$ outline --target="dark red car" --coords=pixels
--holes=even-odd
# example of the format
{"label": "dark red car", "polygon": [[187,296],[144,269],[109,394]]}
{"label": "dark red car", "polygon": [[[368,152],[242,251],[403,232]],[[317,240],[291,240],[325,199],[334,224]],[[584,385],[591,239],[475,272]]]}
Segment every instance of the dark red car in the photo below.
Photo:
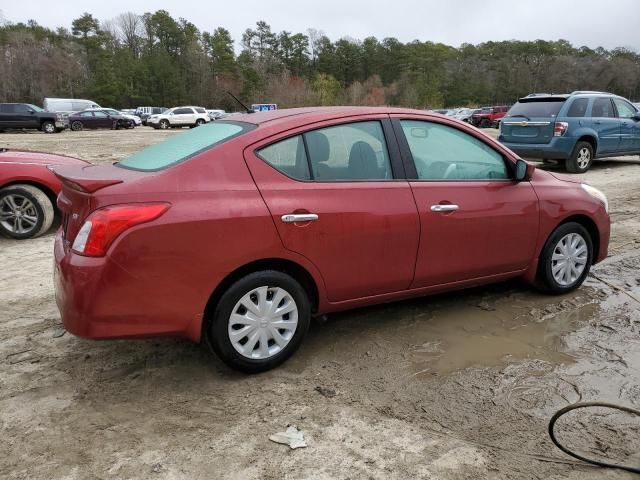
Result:
{"label": "dark red car", "polygon": [[76,335],[95,339],[173,335],[196,341],[205,340],[229,366],[246,371],[262,371],[281,363],[298,348],[314,315],[521,277],[553,293],[567,292],[580,286],[593,264],[606,258],[610,231],[607,201],[601,192],[578,181],[538,170],[478,130],[457,120],[412,110],[343,107],[287,110],[237,115],[173,137],[113,165],[56,168],[65,186],[57,201],[64,215],[55,243],[55,294],[65,327]]}
{"label": "dark red car", "polygon": [[61,182],[53,173],[49,167],[56,165],[87,165],[86,161],[63,156],[41,153],[0,149],[0,234],[17,239],[24,239],[36,237],[49,230],[53,222],[55,215],[56,196],[61,191]]}
{"label": "dark red car", "polygon": [[483,107],[479,112],[472,114],[470,121],[474,126],[482,128],[491,128],[489,127],[497,128],[501,119],[506,115],[509,110],[510,106],[496,106],[492,107]]}
{"label": "dark red car", "polygon": [[98,129],[102,128],[109,129],[134,128],[134,122],[122,115],[114,114],[110,110],[94,109],[89,109],[83,111],[74,113],[68,117],[68,119],[71,130],[76,131],[87,129]]}

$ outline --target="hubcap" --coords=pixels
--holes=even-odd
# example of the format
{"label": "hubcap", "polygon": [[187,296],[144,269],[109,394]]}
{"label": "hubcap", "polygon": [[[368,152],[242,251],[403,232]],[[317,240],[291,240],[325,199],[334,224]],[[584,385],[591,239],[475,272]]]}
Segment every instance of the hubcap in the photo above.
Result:
{"label": "hubcap", "polygon": [[588,148],[584,147],[578,152],[577,162],[579,167],[582,169],[586,168],[588,166],[591,159],[591,154]]}
{"label": "hubcap", "polygon": [[269,358],[277,354],[285,348],[294,336],[298,323],[298,310],[295,300],[286,290],[276,287],[261,286],[248,292],[237,302],[232,311],[228,325],[228,333],[231,343],[236,351],[247,358],[260,360]]}
{"label": "hubcap", "polygon": [[45,126],[45,131],[48,133],[50,133],[54,131],[55,127],[53,124],[47,123]]}
{"label": "hubcap", "polygon": [[32,202],[24,196],[16,194],[10,194],[0,200],[0,224],[7,230],[16,234],[28,234],[36,227],[38,218],[37,210]]}
{"label": "hubcap", "polygon": [[588,258],[588,251],[585,239],[580,234],[572,233],[563,237],[557,244],[553,252],[552,259],[552,273],[555,280],[560,286],[567,286],[572,284],[579,279],[585,270]]}

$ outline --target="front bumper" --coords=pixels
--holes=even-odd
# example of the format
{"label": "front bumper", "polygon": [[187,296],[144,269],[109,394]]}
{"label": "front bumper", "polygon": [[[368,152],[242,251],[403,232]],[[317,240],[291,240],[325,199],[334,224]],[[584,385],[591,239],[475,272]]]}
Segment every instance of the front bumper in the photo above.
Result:
{"label": "front bumper", "polygon": [[56,120],[55,123],[55,127],[58,129],[65,129],[69,127],[69,123],[68,120]]}
{"label": "front bumper", "polygon": [[545,144],[523,143],[514,143],[504,141],[502,135],[497,138],[501,143],[518,155],[527,158],[535,158],[555,160],[565,160],[570,157],[575,147],[576,139],[569,137],[553,137],[550,142]]}

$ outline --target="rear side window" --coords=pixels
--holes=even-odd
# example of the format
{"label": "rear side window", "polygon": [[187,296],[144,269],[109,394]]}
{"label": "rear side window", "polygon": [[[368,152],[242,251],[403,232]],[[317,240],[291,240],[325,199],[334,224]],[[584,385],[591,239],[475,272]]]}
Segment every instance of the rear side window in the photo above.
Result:
{"label": "rear side window", "polygon": [[585,117],[589,101],[589,98],[578,98],[573,101],[567,113],[567,117]]}
{"label": "rear side window", "polygon": [[615,115],[611,101],[609,98],[596,98],[593,105],[592,110],[592,117],[601,118],[614,118]]}
{"label": "rear side window", "polygon": [[192,109],[188,108],[180,108],[175,110],[172,112],[176,115],[181,114],[191,114],[193,113]]}
{"label": "rear side window", "polygon": [[3,113],[13,113],[14,111],[14,105],[12,104],[4,104],[0,105],[0,112]]}
{"label": "rear side window", "polygon": [[539,117],[556,117],[564,104],[565,99],[559,100],[547,100],[519,102],[512,106],[507,115],[508,116],[521,116],[530,118]]}
{"label": "rear side window", "polygon": [[403,131],[408,142],[418,175],[419,180],[444,181],[489,180],[506,180],[510,178],[505,162],[502,155],[483,142],[466,133],[451,127],[431,122],[407,120],[401,121]]}
{"label": "rear side window", "polygon": [[319,181],[351,181],[374,180],[389,180],[393,178],[385,139],[380,121],[364,121],[325,128],[312,131],[305,134],[312,172],[312,179]]}
{"label": "rear side window", "polygon": [[298,180],[310,180],[310,173],[302,136],[299,135],[276,143],[259,150],[258,155],[276,169],[288,176]]}
{"label": "rear side window", "polygon": [[238,122],[213,122],[192,130],[172,136],[160,143],[148,147],[132,155],[118,163],[116,165],[126,168],[145,171],[154,171],[163,169],[192,157],[202,152],[253,129],[254,125]]}

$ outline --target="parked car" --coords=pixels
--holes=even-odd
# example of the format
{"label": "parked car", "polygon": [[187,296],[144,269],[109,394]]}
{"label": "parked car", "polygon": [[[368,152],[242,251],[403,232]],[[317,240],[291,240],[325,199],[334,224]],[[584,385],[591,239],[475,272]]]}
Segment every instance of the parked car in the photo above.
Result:
{"label": "parked car", "polygon": [[70,126],[73,131],[79,131],[85,129],[93,129],[108,128],[112,129],[129,128],[134,128],[134,122],[118,113],[113,114],[106,110],[102,109],[92,109],[72,114],[68,118]]}
{"label": "parked car", "polygon": [[133,126],[139,126],[142,124],[141,120],[138,116],[111,108],[104,108],[103,111],[111,115],[115,116],[120,115],[127,119],[131,120],[133,122]]}
{"label": "parked car", "polygon": [[57,201],[63,211],[63,226],[55,240],[55,297],[66,329],[75,335],[98,339],[173,335],[206,342],[229,366],[252,373],[279,365],[299,347],[314,315],[521,277],[552,293],[566,293],[582,285],[592,265],[606,258],[610,231],[607,199],[599,190],[575,180],[535,168],[477,129],[446,117],[409,109],[336,107],[233,115],[233,120],[220,120],[167,139],[112,165],[55,167],[64,187]]}
{"label": "parked car", "polygon": [[451,115],[452,117],[467,123],[470,123],[474,110],[469,108],[462,108],[458,109]]}
{"label": "parked car", "polygon": [[160,114],[150,116],[147,120],[147,124],[156,129],[178,128],[187,126],[192,127],[203,125],[211,120],[205,109],[201,107],[187,106],[182,107],[176,107],[168,110]]}
{"label": "parked car", "polygon": [[50,229],[57,211],[56,204],[56,197],[61,189],[61,182],[48,167],[55,165],[68,165],[87,166],[87,162],[77,159],[63,156],[41,153],[0,149],[0,234],[17,239],[26,239],[36,237],[45,233]]}
{"label": "parked car", "polygon": [[208,109],[206,111],[209,116],[210,120],[216,120],[222,117],[226,113],[225,110],[215,109]]}
{"label": "parked car", "polygon": [[509,106],[495,106],[491,107],[484,107],[477,113],[472,114],[471,119],[471,123],[475,126],[481,128],[496,128],[499,126],[500,120],[505,116],[509,109]]}
{"label": "parked car", "polygon": [[166,107],[137,107],[135,114],[141,118],[142,124],[146,126],[148,118],[152,115],[160,114],[168,110]]}
{"label": "parked car", "polygon": [[46,111],[59,113],[66,117],[67,117],[73,113],[89,109],[98,109],[102,107],[92,100],[80,99],[47,98],[45,98],[44,101],[43,106]]}
{"label": "parked car", "polygon": [[537,95],[521,98],[511,109],[503,121],[499,140],[514,152],[525,157],[564,161],[567,171],[574,173],[585,173],[590,167],[594,159],[625,155],[640,155],[640,111],[626,99],[609,93],[577,91],[567,95]]}
{"label": "parked car", "polygon": [[40,130],[46,133],[54,133],[63,131],[66,128],[67,124],[63,116],[52,112],[47,112],[35,105],[23,103],[0,103],[0,132],[9,129],[33,129]]}

